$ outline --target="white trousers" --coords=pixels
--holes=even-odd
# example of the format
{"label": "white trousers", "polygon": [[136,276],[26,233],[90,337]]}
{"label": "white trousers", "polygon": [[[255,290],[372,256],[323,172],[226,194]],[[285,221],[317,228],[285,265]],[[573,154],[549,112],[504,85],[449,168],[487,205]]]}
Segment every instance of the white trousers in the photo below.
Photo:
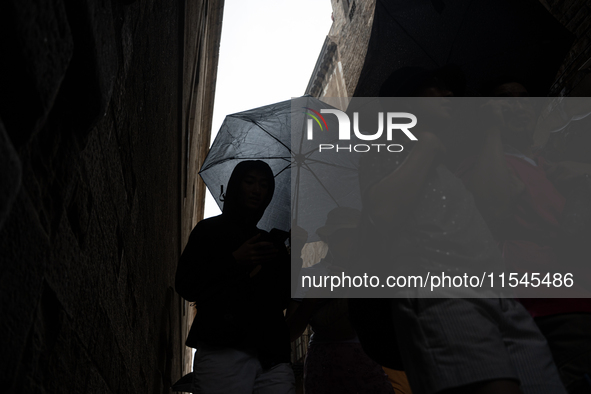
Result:
{"label": "white trousers", "polygon": [[279,364],[268,370],[263,371],[262,367],[254,351],[252,352],[230,348],[201,345],[195,352],[193,368],[193,392],[205,394],[295,394],[295,378],[291,366],[287,363]]}

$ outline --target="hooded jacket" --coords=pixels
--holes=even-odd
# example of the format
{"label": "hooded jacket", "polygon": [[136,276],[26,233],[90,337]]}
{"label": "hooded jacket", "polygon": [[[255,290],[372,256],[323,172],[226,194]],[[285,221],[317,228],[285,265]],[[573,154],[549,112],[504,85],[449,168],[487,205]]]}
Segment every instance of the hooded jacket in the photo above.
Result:
{"label": "hooded jacket", "polygon": [[[222,215],[200,221],[192,232],[178,265],[175,283],[176,291],[185,299],[196,304],[197,312],[186,342],[187,346],[197,348],[201,342],[209,345],[242,348],[255,348],[263,366],[269,367],[280,362],[289,362],[290,354],[289,334],[283,313],[290,299],[290,263],[284,244],[275,245],[280,252],[276,262],[265,264],[255,276],[249,277],[253,267],[239,265],[231,254],[246,241],[261,232],[262,239],[268,237],[268,233],[255,227],[272,198],[274,187],[273,173],[267,164],[261,161],[243,161],[235,167],[227,186]],[[258,212],[241,210],[241,181],[251,170],[257,170],[268,176],[271,192]]]}

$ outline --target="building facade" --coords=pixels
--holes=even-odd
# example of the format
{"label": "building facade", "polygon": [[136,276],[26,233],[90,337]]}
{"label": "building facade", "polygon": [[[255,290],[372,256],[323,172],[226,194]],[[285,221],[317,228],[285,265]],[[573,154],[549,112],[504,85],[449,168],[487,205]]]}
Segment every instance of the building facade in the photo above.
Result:
{"label": "building facade", "polygon": [[333,23],[324,43],[305,93],[317,98],[328,97],[340,98],[339,102],[331,101],[331,104],[341,109],[346,109],[348,102],[345,98],[353,95],[363,66],[371,32],[375,6],[375,0],[331,0],[333,12]]}

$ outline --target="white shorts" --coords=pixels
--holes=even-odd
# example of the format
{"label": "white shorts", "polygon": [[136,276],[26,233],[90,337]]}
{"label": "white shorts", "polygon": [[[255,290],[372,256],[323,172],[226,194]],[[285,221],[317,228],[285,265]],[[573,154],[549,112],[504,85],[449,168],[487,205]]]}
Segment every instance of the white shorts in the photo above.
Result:
{"label": "white shorts", "polygon": [[505,379],[518,381],[524,394],[566,394],[545,339],[526,310],[517,301],[507,298],[492,299],[482,298],[465,299],[459,298],[403,298],[392,300],[393,319],[404,365],[414,394],[431,394],[480,382]]}
{"label": "white shorts", "polygon": [[295,394],[295,378],[291,366],[287,363],[278,364],[268,370],[263,370],[255,352],[224,347],[215,347],[202,344],[195,352],[193,368],[193,383],[192,392],[206,394]]}

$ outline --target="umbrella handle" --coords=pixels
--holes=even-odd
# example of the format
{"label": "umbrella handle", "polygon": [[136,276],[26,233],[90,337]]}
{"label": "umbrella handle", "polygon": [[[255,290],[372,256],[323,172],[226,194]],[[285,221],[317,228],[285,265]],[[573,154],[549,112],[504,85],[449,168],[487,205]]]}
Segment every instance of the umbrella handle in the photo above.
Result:
{"label": "umbrella handle", "polygon": [[221,189],[219,197],[219,200],[222,202],[224,202],[225,198],[225,196],[223,192],[224,185],[220,185]]}

